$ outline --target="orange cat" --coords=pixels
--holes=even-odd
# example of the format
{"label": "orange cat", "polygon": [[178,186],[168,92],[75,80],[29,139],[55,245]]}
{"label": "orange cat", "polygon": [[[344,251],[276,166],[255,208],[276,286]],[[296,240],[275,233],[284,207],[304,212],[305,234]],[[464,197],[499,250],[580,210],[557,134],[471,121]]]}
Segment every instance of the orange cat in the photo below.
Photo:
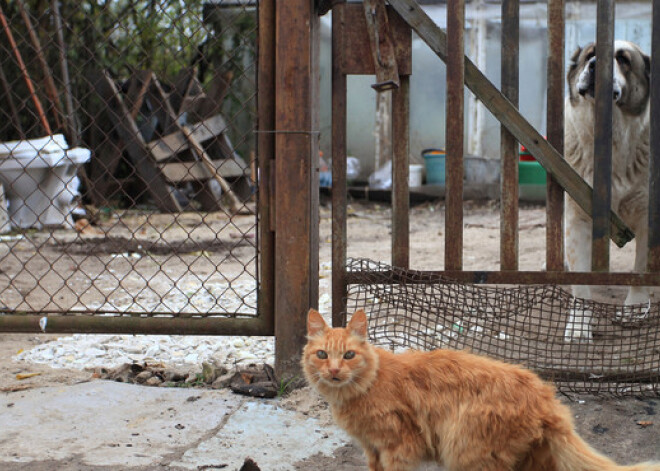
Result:
{"label": "orange cat", "polygon": [[591,449],[574,431],[570,411],[555,398],[554,389],[531,372],[522,368],[464,352],[443,350],[394,354],[370,345],[367,340],[367,319],[363,310],[356,311],[346,328],[329,328],[316,310],[310,310],[308,316],[308,342],[304,349],[302,363],[306,378],[330,404],[335,421],[361,443],[367,457],[370,471],[413,471],[422,461],[435,461],[451,471],[555,471],[660,470],[660,464],[642,464],[631,467],[621,467]]}

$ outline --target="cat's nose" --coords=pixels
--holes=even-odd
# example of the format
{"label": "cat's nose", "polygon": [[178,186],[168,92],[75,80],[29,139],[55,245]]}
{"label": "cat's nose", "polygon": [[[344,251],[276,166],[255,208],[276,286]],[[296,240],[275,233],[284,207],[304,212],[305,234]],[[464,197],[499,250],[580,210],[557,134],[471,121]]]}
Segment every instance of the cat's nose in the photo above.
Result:
{"label": "cat's nose", "polygon": [[331,368],[330,367],[329,372],[333,377],[337,375],[338,374],[340,370],[337,368]]}

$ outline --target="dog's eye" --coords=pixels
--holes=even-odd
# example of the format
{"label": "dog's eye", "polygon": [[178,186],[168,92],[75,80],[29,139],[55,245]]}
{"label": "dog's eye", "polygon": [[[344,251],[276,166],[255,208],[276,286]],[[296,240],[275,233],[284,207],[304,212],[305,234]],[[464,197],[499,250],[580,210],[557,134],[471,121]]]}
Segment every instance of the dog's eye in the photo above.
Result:
{"label": "dog's eye", "polygon": [[344,355],[344,359],[349,360],[353,359],[355,356],[356,355],[354,351],[347,351]]}
{"label": "dog's eye", "polygon": [[326,352],[322,350],[318,350],[316,353],[316,355],[318,358],[323,360],[328,358],[328,356]]}
{"label": "dog's eye", "polygon": [[625,53],[621,53],[616,56],[616,58],[617,62],[621,65],[629,66],[630,64],[630,59]]}

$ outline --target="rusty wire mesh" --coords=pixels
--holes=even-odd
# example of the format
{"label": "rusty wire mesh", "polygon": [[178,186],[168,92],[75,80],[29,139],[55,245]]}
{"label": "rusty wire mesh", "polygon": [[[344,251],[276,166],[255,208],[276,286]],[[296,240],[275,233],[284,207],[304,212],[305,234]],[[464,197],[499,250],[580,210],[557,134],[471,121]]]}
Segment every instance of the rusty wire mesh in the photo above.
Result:
{"label": "rusty wire mesh", "polygon": [[180,0],[114,0],[50,1],[22,0],[3,4],[0,49],[0,181],[5,199],[0,203],[0,307],[7,312],[37,312],[115,314],[257,315],[257,232],[255,174],[257,20],[256,1]]}
{"label": "rusty wire mesh", "polygon": [[[660,302],[645,306],[623,306],[573,298],[571,294],[560,287],[548,285],[533,285],[510,287],[475,285],[450,280],[440,275],[395,268],[365,259],[351,259],[348,263],[348,271],[360,271],[367,281],[358,285],[349,285],[347,306],[349,314],[362,307],[369,315],[370,338],[376,345],[396,351],[409,348],[427,350],[440,348],[465,349],[529,367],[544,377],[555,382],[561,391],[600,393],[615,395],[660,395]],[[565,342],[564,333],[570,309],[585,309],[593,312],[592,327],[595,336],[592,342]]]}

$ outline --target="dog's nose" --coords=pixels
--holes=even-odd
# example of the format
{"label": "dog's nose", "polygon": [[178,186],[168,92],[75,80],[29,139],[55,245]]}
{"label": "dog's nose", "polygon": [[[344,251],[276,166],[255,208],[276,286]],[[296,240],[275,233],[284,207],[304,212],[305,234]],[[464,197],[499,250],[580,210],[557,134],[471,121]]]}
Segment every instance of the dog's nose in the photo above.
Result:
{"label": "dog's nose", "polygon": [[617,102],[621,95],[621,91],[617,89],[614,89],[613,92],[613,100]]}

